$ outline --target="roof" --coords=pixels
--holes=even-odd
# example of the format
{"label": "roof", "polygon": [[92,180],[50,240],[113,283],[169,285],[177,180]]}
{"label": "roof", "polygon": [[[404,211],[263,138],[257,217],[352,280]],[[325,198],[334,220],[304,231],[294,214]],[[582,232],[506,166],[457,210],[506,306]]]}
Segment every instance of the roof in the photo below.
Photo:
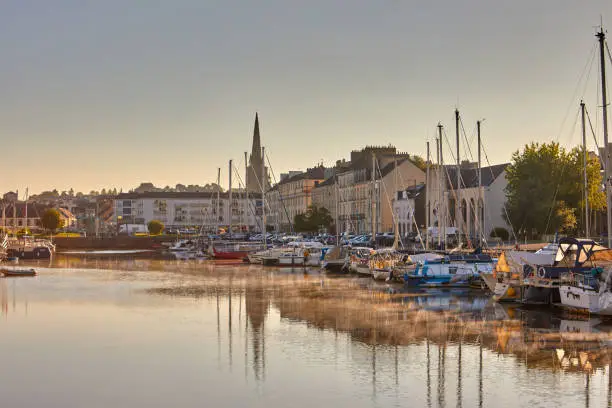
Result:
{"label": "roof", "polygon": [[[19,202],[15,204],[11,203],[6,205],[4,212],[6,218],[13,218],[14,211],[13,206],[15,206],[15,210],[16,218],[25,218],[26,212],[26,206],[25,202]],[[37,218],[41,217],[44,212],[51,207],[30,202],[27,205],[27,214],[29,218]],[[0,218],[2,215],[0,209]]]}
{"label": "roof", "polygon": [[[217,197],[217,192],[143,192],[141,193],[133,192],[121,193],[116,196],[116,200],[121,200],[150,199],[209,199]],[[254,198],[256,199],[261,198],[261,194],[250,192],[248,194],[249,198]],[[220,192],[218,197],[226,199],[229,198],[229,192]],[[235,196],[239,197],[244,195],[244,191],[240,192],[232,192]]]}
{"label": "roof", "polygon": [[323,180],[325,177],[325,167],[320,166],[309,169],[305,172],[300,173],[293,176],[285,179],[276,184],[275,187],[279,185],[301,180]]}
{"label": "roof", "polygon": [[[490,186],[505,170],[509,163],[503,163],[505,164],[500,164],[481,168],[482,186]],[[478,168],[460,168],[461,178],[461,182],[462,188],[473,188],[478,187]],[[444,166],[448,175],[447,186],[450,182],[449,188],[456,189],[457,176],[456,167],[448,165],[449,166]]]}
{"label": "roof", "polygon": [[319,183],[315,188],[321,187],[334,185],[335,183],[335,176],[331,177],[330,177],[322,182]]}

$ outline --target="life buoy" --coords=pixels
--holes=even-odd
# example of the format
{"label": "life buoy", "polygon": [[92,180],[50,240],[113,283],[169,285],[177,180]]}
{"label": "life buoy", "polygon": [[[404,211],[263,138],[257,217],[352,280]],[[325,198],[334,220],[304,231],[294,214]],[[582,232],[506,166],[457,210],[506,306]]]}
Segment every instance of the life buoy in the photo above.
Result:
{"label": "life buoy", "polygon": [[544,267],[540,266],[537,271],[537,276],[540,278],[545,278],[546,274],[546,271]]}

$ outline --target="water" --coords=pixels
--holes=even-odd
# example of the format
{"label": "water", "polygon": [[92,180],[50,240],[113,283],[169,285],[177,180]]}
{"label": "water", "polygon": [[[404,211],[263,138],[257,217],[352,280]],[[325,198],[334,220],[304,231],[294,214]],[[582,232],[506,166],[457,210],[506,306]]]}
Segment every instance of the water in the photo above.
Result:
{"label": "water", "polygon": [[[375,295],[389,287],[355,278],[342,303],[311,297],[300,300],[282,293],[301,284],[327,287],[344,284],[348,279],[326,279],[315,271],[292,270],[264,271],[257,267],[172,262],[111,260],[97,261],[61,258],[54,268],[41,268],[37,278],[0,279],[0,396],[3,407],[202,407],[297,407],[328,406],[373,407],[560,407],[611,407],[608,345],[610,325],[604,321],[491,305],[485,297],[467,292],[440,292],[432,294],[392,294],[389,301],[363,305],[363,315],[346,312],[359,293]],[[379,322],[372,330],[371,309],[381,309],[392,303],[401,310],[430,310],[433,314],[447,313],[470,322],[488,318],[494,325],[481,332],[427,323],[425,332],[417,330],[421,323],[399,326],[401,319]],[[573,332],[585,333],[586,339],[571,338]],[[169,288],[167,292],[149,291],[159,287]],[[288,289],[274,287],[283,281]]]}

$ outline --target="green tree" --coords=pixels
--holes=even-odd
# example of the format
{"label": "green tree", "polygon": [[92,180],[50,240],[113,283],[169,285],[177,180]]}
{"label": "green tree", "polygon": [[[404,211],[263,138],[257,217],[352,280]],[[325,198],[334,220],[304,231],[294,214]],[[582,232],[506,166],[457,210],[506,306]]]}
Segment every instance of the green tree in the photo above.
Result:
{"label": "green tree", "polygon": [[43,214],[41,219],[41,223],[44,228],[49,231],[54,232],[63,226],[63,221],[58,210],[56,209],[47,209]]}
{"label": "green tree", "polygon": [[301,214],[297,214],[294,218],[294,229],[298,232],[316,232],[322,229],[329,229],[333,221],[329,211],[325,207],[309,206],[305,213]]}
{"label": "green tree", "polygon": [[[525,146],[523,152],[516,151],[513,155],[511,163],[506,170],[507,185],[506,190],[506,207],[508,220],[517,234],[531,238],[557,231],[571,234],[582,227],[583,220],[581,216],[584,206],[583,171],[583,154],[580,148],[575,148],[568,152],[557,143],[547,143],[532,143]],[[590,209],[598,211],[605,207],[605,196],[601,190],[602,180],[598,158],[589,156],[587,169],[589,201]]]}
{"label": "green tree", "polygon": [[409,160],[417,167],[423,171],[426,171],[427,165],[427,164],[423,158],[417,155],[412,155]]}
{"label": "green tree", "polygon": [[163,223],[157,220],[153,220],[149,222],[147,226],[149,233],[153,235],[157,235],[161,234],[165,227]]}

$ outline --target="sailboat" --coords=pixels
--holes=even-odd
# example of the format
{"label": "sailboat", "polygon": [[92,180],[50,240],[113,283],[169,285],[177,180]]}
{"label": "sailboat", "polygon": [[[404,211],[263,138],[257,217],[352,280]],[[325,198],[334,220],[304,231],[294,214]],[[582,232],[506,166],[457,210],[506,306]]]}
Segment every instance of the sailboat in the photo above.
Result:
{"label": "sailboat", "polygon": [[[605,273],[599,268],[594,268],[584,274],[571,274],[568,282],[563,282],[559,288],[559,295],[562,306],[569,309],[574,309],[594,314],[607,315],[612,315],[612,277],[609,271]],[[604,154],[605,160],[604,167],[605,171],[607,208],[608,238],[608,246],[611,247],[612,237],[612,223],[609,179],[610,175],[609,166],[610,147],[608,141],[607,101],[605,52],[607,48],[606,43],[606,36],[602,26],[596,35],[598,39],[600,51],[600,63],[602,103],[603,114]],[[584,171],[586,215],[585,220],[586,232],[588,236],[588,199],[586,171],[587,162],[586,141],[584,117],[585,106],[581,101],[584,160],[585,171]],[[612,249],[595,253],[592,257],[605,262],[612,261]],[[612,55],[608,56],[612,59]]]}

